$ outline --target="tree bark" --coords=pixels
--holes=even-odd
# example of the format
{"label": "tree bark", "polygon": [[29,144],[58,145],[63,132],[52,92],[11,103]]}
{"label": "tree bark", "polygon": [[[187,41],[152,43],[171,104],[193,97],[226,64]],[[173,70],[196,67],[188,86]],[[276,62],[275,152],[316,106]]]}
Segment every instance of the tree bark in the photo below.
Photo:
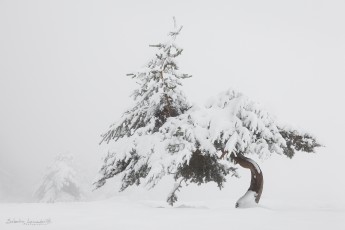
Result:
{"label": "tree bark", "polygon": [[[257,163],[251,159],[244,156],[240,153],[235,154],[231,153],[230,157],[238,164],[244,168],[250,169],[251,173],[251,179],[250,186],[247,192],[251,191],[256,193],[255,198],[255,202],[258,204],[263,190],[263,175],[261,170]],[[239,207],[239,202],[243,197],[237,201],[236,206],[237,207]]]}

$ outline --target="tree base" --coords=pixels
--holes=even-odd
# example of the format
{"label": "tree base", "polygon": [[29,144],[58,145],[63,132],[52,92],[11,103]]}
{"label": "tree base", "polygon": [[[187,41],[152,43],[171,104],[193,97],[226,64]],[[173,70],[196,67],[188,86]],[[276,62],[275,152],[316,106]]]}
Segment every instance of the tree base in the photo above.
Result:
{"label": "tree base", "polygon": [[238,208],[248,208],[257,206],[256,197],[259,195],[255,192],[250,190],[248,190],[236,203],[235,207]]}
{"label": "tree base", "polygon": [[236,163],[245,168],[250,169],[251,173],[251,181],[250,186],[248,190],[236,203],[236,208],[249,207],[257,206],[255,205],[260,202],[258,201],[260,200],[263,188],[263,175],[261,170],[257,163],[251,159],[243,156],[241,153],[237,153],[236,155],[232,153],[230,156],[235,162]]}

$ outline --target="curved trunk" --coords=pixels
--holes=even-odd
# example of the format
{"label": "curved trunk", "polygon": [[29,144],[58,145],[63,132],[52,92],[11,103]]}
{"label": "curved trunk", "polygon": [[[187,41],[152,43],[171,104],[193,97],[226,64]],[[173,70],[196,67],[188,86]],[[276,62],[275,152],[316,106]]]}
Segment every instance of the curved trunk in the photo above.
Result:
{"label": "curved trunk", "polygon": [[235,162],[236,163],[245,168],[250,169],[251,173],[251,181],[250,186],[246,194],[239,199],[236,203],[236,207],[238,207],[247,206],[246,202],[247,203],[253,202],[254,199],[257,204],[259,201],[262,193],[263,187],[263,175],[261,170],[257,163],[251,159],[246,157],[239,153],[235,154],[231,152],[231,157]]}

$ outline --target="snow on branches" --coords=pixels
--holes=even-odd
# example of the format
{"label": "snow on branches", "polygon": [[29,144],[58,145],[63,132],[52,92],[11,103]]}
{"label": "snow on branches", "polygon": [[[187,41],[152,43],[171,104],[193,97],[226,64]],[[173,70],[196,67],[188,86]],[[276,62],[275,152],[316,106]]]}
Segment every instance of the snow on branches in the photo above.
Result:
{"label": "snow on branches", "polygon": [[133,92],[132,96],[136,104],[133,108],[125,112],[120,120],[112,125],[108,131],[102,135],[102,141],[108,142],[113,139],[117,140],[120,138],[133,135],[137,131],[144,133],[155,133],[169,117],[174,117],[179,115],[186,111],[190,106],[186,99],[184,94],[180,89],[182,79],[191,77],[190,75],[180,72],[176,59],[182,53],[183,49],[179,48],[174,42],[182,27],[177,30],[175,22],[175,30],[169,34],[170,39],[166,42],[150,46],[158,49],[153,59],[149,61],[146,67],[137,72],[129,74],[141,86]]}
{"label": "snow on branches", "polygon": [[241,155],[255,154],[262,158],[267,158],[273,153],[285,155],[292,157],[295,150],[311,151],[318,146],[314,138],[306,133],[302,135],[295,131],[279,127],[275,120],[257,104],[238,92],[231,90],[223,92],[204,106],[190,105],[180,88],[182,79],[191,76],[180,73],[175,59],[183,52],[175,43],[176,36],[180,34],[182,27],[177,27],[175,22],[174,32],[169,33],[170,38],[168,42],[152,46],[159,49],[155,56],[144,69],[129,75],[138,81],[140,86],[133,94],[133,98],[136,103],[133,108],[125,112],[120,120],[112,125],[108,131],[102,135],[102,142],[108,143],[110,147],[100,172],[101,176],[95,184],[96,188],[102,187],[108,179],[118,175],[122,178],[121,192],[131,185],[143,184],[148,188],[153,188],[163,176],[172,175],[177,182],[166,200],[172,205],[177,201],[176,193],[182,186],[182,182],[200,184],[215,181],[219,188],[223,187],[227,175],[237,176],[235,165],[236,153]]}

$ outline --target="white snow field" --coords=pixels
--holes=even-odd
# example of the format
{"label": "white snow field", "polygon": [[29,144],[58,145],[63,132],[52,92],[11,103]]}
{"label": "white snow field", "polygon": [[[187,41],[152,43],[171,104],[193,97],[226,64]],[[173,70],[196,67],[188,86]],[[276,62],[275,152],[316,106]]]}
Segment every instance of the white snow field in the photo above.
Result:
{"label": "white snow field", "polygon": [[[263,172],[265,181],[263,194],[260,203],[257,207],[238,209],[234,207],[236,202],[246,191],[249,186],[250,172],[240,168],[241,179],[229,178],[223,190],[219,191],[215,184],[209,184],[200,186],[192,185],[185,187],[177,194],[179,199],[174,207],[170,207],[165,200],[168,193],[173,185],[172,181],[164,180],[152,190],[148,191],[139,187],[132,187],[122,193],[113,193],[111,197],[89,201],[65,203],[0,203],[0,229],[54,229],[58,230],[67,229],[122,229],[224,229],[238,229],[245,230],[249,229],[278,230],[286,229],[345,230],[345,189],[343,177],[345,171],[342,167],[343,161],[333,161],[337,154],[328,148],[322,148],[315,154],[299,153],[294,159],[290,160],[283,157],[275,156],[263,162],[258,161]],[[108,183],[105,188],[94,192],[100,194],[118,189],[116,181],[112,183]],[[42,221],[38,226],[33,223]]]}

